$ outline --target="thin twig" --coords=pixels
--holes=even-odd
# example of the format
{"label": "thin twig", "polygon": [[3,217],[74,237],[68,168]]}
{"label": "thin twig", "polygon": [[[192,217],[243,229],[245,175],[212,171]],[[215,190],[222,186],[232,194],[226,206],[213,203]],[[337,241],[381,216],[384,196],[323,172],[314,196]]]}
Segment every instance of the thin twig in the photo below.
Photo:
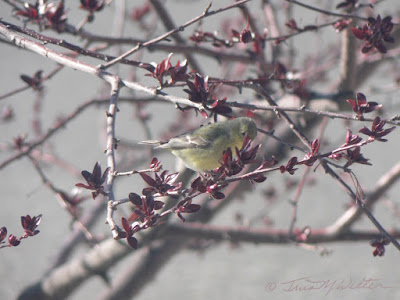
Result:
{"label": "thin twig", "polygon": [[348,19],[349,18],[354,18],[366,21],[368,20],[368,18],[357,16],[359,15],[344,14],[336,13],[329,11],[317,8],[310,5],[305,4],[295,0],[285,0],[288,2],[301,6],[310,10],[318,12],[326,15],[339,17]]}
{"label": "thin twig", "polygon": [[219,9],[214,11],[206,10],[204,13],[197,17],[174,29],[173,29],[166,33],[158,37],[146,42],[142,44],[138,44],[138,45],[119,57],[112,61],[103,65],[99,68],[105,69],[115,64],[121,59],[126,57],[136,52],[140,49],[151,46],[165,39],[174,34],[184,30],[187,27],[193,24],[206,17],[214,15],[241,5],[252,0],[243,0]]}

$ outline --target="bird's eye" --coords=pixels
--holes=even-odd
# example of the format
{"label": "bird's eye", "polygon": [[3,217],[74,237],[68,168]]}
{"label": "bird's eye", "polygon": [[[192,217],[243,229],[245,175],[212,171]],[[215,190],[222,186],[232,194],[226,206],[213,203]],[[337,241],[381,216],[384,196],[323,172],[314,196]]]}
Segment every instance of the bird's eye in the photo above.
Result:
{"label": "bird's eye", "polygon": [[245,131],[241,131],[242,136],[244,137],[246,134],[246,132]]}

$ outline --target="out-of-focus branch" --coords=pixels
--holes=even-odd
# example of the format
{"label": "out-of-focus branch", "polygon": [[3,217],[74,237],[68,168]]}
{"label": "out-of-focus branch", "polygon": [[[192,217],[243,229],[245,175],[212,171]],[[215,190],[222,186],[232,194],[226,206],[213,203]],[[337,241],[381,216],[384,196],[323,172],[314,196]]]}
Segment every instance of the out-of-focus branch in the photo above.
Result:
{"label": "out-of-focus branch", "polygon": [[[107,176],[106,192],[108,196],[108,207],[112,206],[113,201],[115,200],[113,189],[113,185],[115,177],[111,175],[116,170],[115,161],[116,135],[115,133],[116,119],[118,108],[117,104],[120,90],[121,84],[119,80],[115,80],[111,86],[111,94],[109,108],[107,112],[107,126],[106,130],[107,134],[107,144],[106,148],[107,166],[110,168],[108,178]],[[114,209],[112,208],[108,210],[106,222],[110,225],[112,234],[115,239],[118,237],[118,228],[113,218]]]}
{"label": "out-of-focus branch", "polygon": [[[184,224],[172,224],[164,226],[163,241],[153,241],[153,246],[143,248],[138,254],[141,258],[137,260],[142,262],[134,266],[129,275],[136,274],[141,271],[142,276],[146,277],[158,270],[152,268],[158,268],[165,264],[170,256],[176,254],[177,246],[183,246],[191,238],[201,238],[233,242],[245,242],[259,244],[280,244],[303,243],[312,244],[324,242],[351,241],[369,240],[381,237],[378,232],[368,231],[346,231],[339,234],[331,234],[325,229],[313,229],[309,235],[303,240],[293,240],[288,237],[288,230],[282,230],[266,228],[261,229],[224,227],[208,225],[197,223],[186,223]],[[25,290],[19,299],[28,299],[32,300],[41,299],[64,299],[78,286],[93,275],[103,275],[114,264],[133,250],[122,243],[110,239],[101,243],[96,247],[87,252],[84,256],[73,260],[53,271],[41,284],[37,284]],[[118,299],[111,295],[103,295],[102,299]],[[400,232],[390,232],[394,237],[400,237]],[[169,243],[169,247],[165,248],[165,243]],[[140,275],[136,280],[141,281]]]}
{"label": "out-of-focus branch", "polygon": [[346,18],[353,18],[360,19],[366,21],[368,20],[368,18],[357,16],[359,15],[345,14],[335,13],[333,12],[321,9],[318,8],[295,0],[285,0],[287,1],[294,4],[301,6],[308,9],[312,11],[315,11],[326,15],[339,17]]}
{"label": "out-of-focus branch", "polygon": [[[79,60],[65,56],[43,45],[25,38],[12,30],[9,29],[7,25],[0,21],[0,34],[4,35],[9,41],[11,41],[18,46],[29,50],[52,60],[73,69],[76,69],[85,73],[96,76],[111,84],[118,78],[113,74],[88,64],[80,62]],[[121,82],[127,87],[136,90],[136,91],[154,95],[165,100],[170,101],[174,103],[193,107],[201,111],[205,108],[200,104],[191,101],[187,99],[173,96],[171,96],[154,88],[149,88],[138,83],[125,80]]]}
{"label": "out-of-focus branch", "polygon": [[349,27],[341,34],[341,41],[342,43],[341,48],[340,71],[340,75],[339,92],[347,93],[352,92],[354,89],[356,65],[356,41]]}
{"label": "out-of-focus branch", "polygon": [[[253,0],[242,0],[222,8],[212,11],[210,11],[211,4],[208,5],[203,13],[199,16],[193,19],[178,27],[175,26],[172,20],[167,13],[164,7],[157,1],[152,2],[153,5],[158,13],[162,16],[161,19],[163,22],[166,21],[165,26],[170,30],[166,33],[142,44],[139,44],[119,57],[102,66],[102,68],[107,68],[112,65],[116,63],[122,59],[132,54],[145,47],[148,47],[161,41],[171,36],[176,39],[176,41],[184,44],[184,40],[180,37],[176,38],[177,33],[184,30],[187,27],[195,23],[204,18],[233,8],[238,7],[243,4]],[[187,54],[187,55],[189,63],[191,63],[193,69],[198,72],[202,73],[199,67],[190,53]],[[190,57],[191,61],[189,61]]]}
{"label": "out-of-focus branch", "polygon": [[133,250],[128,246],[121,242],[116,241],[113,239],[109,239],[104,241],[92,249],[82,256],[72,259],[67,263],[50,272],[46,278],[40,282],[27,288],[19,297],[20,300],[64,299],[70,295],[76,288],[93,275],[102,275],[113,265],[117,263],[120,259]]}
{"label": "out-of-focus branch", "polygon": [[[76,53],[81,55],[96,58],[105,61],[109,61],[114,59],[117,57],[107,55],[89,50],[70,43],[63,39],[59,39],[43,35],[33,30],[28,29],[20,27],[10,23],[0,20],[0,23],[6,26],[7,28],[16,32],[24,34],[34,38],[44,43],[53,44],[63,48],[68,49]],[[151,65],[127,59],[120,59],[120,63],[148,69]]]}
{"label": "out-of-focus branch", "polygon": [[[184,44],[184,45],[160,43],[156,43],[146,48],[151,52],[156,51],[161,51],[169,53],[182,53],[186,55],[190,53],[194,53],[199,55],[203,55],[208,57],[213,58],[219,61],[240,62],[249,64],[253,64],[257,62],[256,58],[250,55],[229,49],[223,49],[223,51],[219,48],[213,49],[205,47],[198,45],[192,45]],[[111,44],[143,44],[147,41],[144,40],[131,38],[119,38],[97,35],[84,31],[81,35],[82,37],[95,42],[105,42]]]}
{"label": "out-of-focus branch", "polygon": [[[4,24],[0,20],[0,33],[10,41],[11,41],[18,46],[29,50],[70,68],[79,70],[86,73],[96,76],[111,84],[120,80],[118,77],[110,73],[70,57],[65,56],[45,46],[30,40],[11,30]],[[183,98],[172,96],[154,89],[146,87],[138,83],[122,80],[124,85],[129,88],[156,96],[163,99],[177,104],[188,105],[196,108],[201,111],[204,110],[202,105]],[[0,164],[0,170],[13,161],[20,158],[29,153],[36,147],[41,144],[58,130],[59,126],[50,129],[45,136],[38,141],[28,146],[25,150],[21,151]],[[80,112],[76,112],[77,115]]]}
{"label": "out-of-focus branch", "polygon": [[[304,241],[289,238],[290,231],[286,230],[269,228],[238,228],[226,226],[220,226],[198,223],[177,224],[179,223],[169,225],[168,235],[175,237],[181,237],[182,235],[188,237],[194,237],[197,239],[212,239],[218,241],[241,242],[245,242],[259,244],[274,244],[305,243],[312,244],[343,241],[354,241],[370,240],[376,238],[380,238],[381,234],[377,231],[346,231],[336,235],[329,234],[325,229],[311,229],[311,232]],[[400,237],[400,231],[391,232],[392,236]]]}
{"label": "out-of-focus branch", "polygon": [[[378,180],[376,187],[366,195],[365,204],[366,208],[372,208],[373,204],[380,199],[384,193],[388,191],[400,178],[400,163],[398,163]],[[329,233],[338,234],[348,231],[351,226],[361,217],[362,213],[362,209],[358,206],[354,206],[350,208],[333,224],[326,229]]]}
{"label": "out-of-focus branch", "polygon": [[[280,112],[284,111],[284,112],[308,114],[316,116],[323,116],[328,117],[334,119],[340,119],[349,120],[357,122],[357,121],[364,122],[373,122],[375,118],[368,117],[364,117],[363,120],[357,120],[354,115],[324,111],[310,109],[303,106],[299,107],[290,107],[269,105],[257,104],[252,104],[236,102],[228,102],[227,105],[238,108],[254,110]],[[385,119],[385,123],[400,126],[400,121],[396,120],[389,119]]]}
{"label": "out-of-focus branch", "polygon": [[[60,250],[52,260],[50,265],[48,267],[48,273],[65,263],[69,258],[80,242],[84,240],[85,236],[81,226],[75,225],[71,233],[65,237],[63,242],[59,248]],[[90,229],[95,223],[98,219],[98,216],[102,214],[105,210],[105,204],[103,198],[99,197],[99,199],[96,199],[95,202],[86,212],[80,219],[81,224],[86,228]]]}
{"label": "out-of-focus branch", "polygon": [[[150,0],[150,2],[158,15],[165,28],[170,31],[175,29],[177,27],[173,21],[170,15],[167,11],[163,4],[160,1],[156,0]],[[202,73],[203,73],[201,68],[199,64],[192,54],[187,52],[186,57],[189,63],[195,72]],[[187,43],[185,41],[178,32],[177,32],[171,36],[178,44],[182,44],[183,45]]]}
{"label": "out-of-focus branch", "polygon": [[[60,121],[57,121],[55,125],[47,130],[47,133],[31,144],[17,153],[13,155],[4,161],[0,165],[0,169],[7,166],[14,161],[23,157],[29,154],[36,148],[41,145],[42,145],[56,133],[61,130],[65,129],[65,125],[66,125],[73,120],[88,108],[92,106],[108,104],[110,99],[92,99],[85,102],[80,105],[69,114],[65,118]],[[163,101],[159,99],[152,97],[146,98],[124,97],[119,98],[119,102],[129,103],[134,102],[143,102],[152,101],[158,102]],[[36,152],[32,155],[35,156]]]}

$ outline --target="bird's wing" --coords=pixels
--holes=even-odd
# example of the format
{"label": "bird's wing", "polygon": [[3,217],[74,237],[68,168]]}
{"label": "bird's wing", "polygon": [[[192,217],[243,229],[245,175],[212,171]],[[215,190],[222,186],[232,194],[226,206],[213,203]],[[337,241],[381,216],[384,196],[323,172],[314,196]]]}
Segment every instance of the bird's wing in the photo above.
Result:
{"label": "bird's wing", "polygon": [[137,144],[152,145],[161,145],[165,143],[165,142],[160,141],[156,140],[145,140],[140,142]]}
{"label": "bird's wing", "polygon": [[174,150],[178,150],[196,148],[205,148],[211,144],[211,141],[205,139],[199,136],[183,135],[182,135],[175,138],[170,139],[168,143],[160,145],[156,148],[161,148]]}

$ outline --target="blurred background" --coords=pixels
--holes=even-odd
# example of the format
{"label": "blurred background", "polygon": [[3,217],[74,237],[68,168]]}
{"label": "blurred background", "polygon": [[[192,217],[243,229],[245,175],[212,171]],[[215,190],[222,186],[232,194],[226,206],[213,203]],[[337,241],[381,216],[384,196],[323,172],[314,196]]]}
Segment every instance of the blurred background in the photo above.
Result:
{"label": "blurred background", "polygon": [[[185,249],[173,257],[141,292],[138,298],[191,299],[328,299],[395,299],[400,297],[399,272],[400,254],[391,244],[383,257],[373,257],[368,241],[331,243],[322,244],[313,249],[294,245],[230,243],[207,241],[202,247]],[[39,235],[22,241],[18,247],[2,249],[0,253],[1,299],[15,299],[27,286],[40,280],[47,271],[72,227],[72,218],[60,204],[54,195],[43,183],[28,159],[23,157],[0,171],[0,185],[3,193],[0,226],[6,226],[10,234],[23,235],[19,216],[43,214]],[[1,121],[0,161],[4,161],[15,152],[9,150],[14,138],[26,135],[29,141],[39,137],[33,125],[37,116],[40,120],[41,134],[45,133],[57,120],[69,114],[80,104],[90,99],[108,97],[109,87],[97,78],[65,67],[59,74],[44,84],[43,97],[29,89],[0,101],[0,110],[13,109],[14,118],[10,122]],[[107,105],[90,107],[50,139],[48,147],[62,160],[49,162],[41,167],[56,186],[71,192],[77,182],[85,182],[79,173],[83,170],[91,171],[96,160],[105,168],[105,112]],[[287,188],[287,180],[299,180],[305,169],[300,169],[293,178],[289,174],[271,173],[265,182],[254,187],[255,191],[234,201],[213,219],[212,224],[229,226],[250,225],[256,228],[265,225],[266,220],[277,228],[288,228],[292,217],[292,200],[297,190]],[[346,209],[350,199],[339,185],[323,172],[322,168],[318,168],[308,176],[309,183],[303,190],[299,205],[296,226],[318,228],[330,226]],[[84,26],[88,32],[104,36],[113,36],[122,28],[123,37],[146,39],[143,24],[154,25],[154,37],[165,32],[156,15],[150,14],[144,23],[133,22],[129,15],[136,9],[145,5],[147,1],[112,1],[110,6],[95,14],[95,21]],[[31,75],[41,69],[46,75],[56,67],[55,63],[43,57],[0,41],[0,57],[1,65],[0,96],[25,85],[20,79],[21,74]],[[117,150],[120,171],[145,168],[151,163],[147,150],[135,145],[146,137],[136,116],[138,110],[137,106],[121,103],[117,120],[117,134],[122,144],[132,145],[134,156]],[[400,135],[397,129],[390,135],[388,144],[375,143],[363,148],[364,156],[371,160],[373,167],[353,164],[352,168],[364,190],[372,189],[381,176],[397,163]],[[398,56],[381,66],[359,90],[367,95],[369,101],[376,101],[383,104],[382,118],[390,118],[399,111],[398,94],[395,77],[389,73],[399,66]],[[301,70],[311,56],[328,56],[339,49],[340,38],[333,28],[329,27],[319,31],[302,34],[287,42],[295,44],[298,51],[294,56],[292,68]],[[166,126],[182,114],[173,104],[153,102],[140,111],[149,115],[153,138],[159,138],[166,134]],[[177,26],[202,14],[209,1],[168,0],[164,2]],[[182,34],[185,38],[200,28],[204,31],[222,31],[221,24],[228,24],[240,32],[246,25],[246,21],[234,23],[241,15],[237,8],[206,19],[201,24],[188,27]],[[374,208],[373,213],[386,229],[398,228],[399,217],[394,212],[393,205],[397,208],[399,188],[395,186]],[[334,119],[329,122],[324,135],[327,139],[323,146],[326,151],[343,143],[346,126],[356,132],[365,124]],[[364,280],[373,280],[381,285],[373,288],[319,289],[304,291],[288,291],[291,281],[297,280],[306,286],[306,278],[315,282],[326,281],[337,287],[340,282],[356,285]],[[96,299],[108,288],[102,279],[94,276],[71,295],[70,299]],[[129,192],[140,192],[145,183],[137,176],[118,178],[115,188],[116,199],[126,197]],[[154,79],[143,75],[147,72],[127,66],[116,66],[111,71],[153,87],[159,83]],[[226,69],[223,75],[214,58],[198,55],[204,75],[235,78],[235,70]],[[299,26],[323,23],[327,17],[293,5],[293,15]],[[400,3],[394,0],[377,3],[373,15],[391,15],[398,22]],[[333,65],[326,74],[326,80],[309,84],[322,93],[339,79],[339,65]],[[88,14],[79,7],[79,1],[67,1],[68,23],[76,25]],[[159,62],[167,57],[168,51],[146,51],[139,52],[129,58],[146,62]],[[12,15],[12,7],[0,0],[0,19],[22,27],[22,22]],[[105,216],[103,211],[92,231],[98,237],[111,238],[109,226],[104,224]],[[255,97],[251,91],[244,89],[242,94],[228,88],[229,101],[249,101]],[[178,165],[172,155],[161,152],[157,154],[165,169],[175,171]],[[117,276],[126,265],[137,263],[133,254],[127,257],[110,270],[109,277]],[[263,1],[251,1],[247,6],[262,25],[264,13],[260,8]],[[302,1],[311,5],[337,12],[334,8],[340,1]],[[66,34],[58,35],[53,31],[43,31],[44,35],[54,36],[84,46],[81,38]],[[375,229],[370,221],[364,217],[354,227],[358,229]],[[104,51],[113,55],[129,50],[133,45],[125,45]],[[204,118],[189,112],[194,128],[204,122]],[[122,27],[117,14],[124,4],[127,17]],[[80,245],[74,253],[75,258],[88,251],[89,245]],[[181,89],[171,88],[166,93],[183,97],[188,97]],[[223,7],[233,2],[220,0],[213,3],[212,9]],[[92,58],[78,57],[83,61],[96,66],[101,62]],[[171,63],[185,59],[182,53],[175,53]],[[83,203],[83,210],[91,207],[96,202],[90,199]],[[258,70],[253,65],[242,76],[250,76]],[[124,89],[121,96],[138,96],[130,90]],[[268,192],[273,188],[278,191],[274,197],[269,197]],[[129,212],[122,207],[117,213],[127,216]],[[278,10],[279,21],[284,24],[284,14]],[[33,115],[36,105],[40,105],[39,113]],[[53,49],[68,52],[64,49],[49,45]],[[294,150],[289,155],[303,156]],[[37,30],[37,26],[29,24],[28,28]],[[279,1],[271,1],[277,8]],[[367,5],[371,1],[359,1]]]}

